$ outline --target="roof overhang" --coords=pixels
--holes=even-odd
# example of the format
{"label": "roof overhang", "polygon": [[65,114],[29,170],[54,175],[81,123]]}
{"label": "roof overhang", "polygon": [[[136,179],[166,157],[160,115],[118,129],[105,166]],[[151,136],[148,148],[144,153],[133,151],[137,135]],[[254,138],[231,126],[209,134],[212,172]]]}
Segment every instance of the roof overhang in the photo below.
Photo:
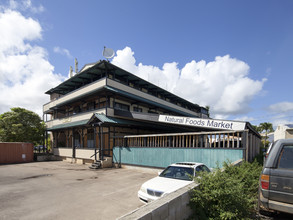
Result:
{"label": "roof overhang", "polygon": [[150,128],[158,130],[174,132],[183,131],[181,132],[194,131],[239,131],[247,129],[254,133],[260,137],[258,133],[251,129],[252,127],[248,122],[234,121],[211,119],[196,118],[165,115],[148,114],[132,112],[125,111],[124,110],[125,114],[121,114],[122,110],[121,110],[118,117],[113,117],[107,116],[102,113],[94,113],[89,119],[73,122],[57,125],[51,128],[47,129],[49,131],[58,130],[83,126],[83,127],[96,126],[123,126],[140,128]]}
{"label": "roof overhang", "polygon": [[74,122],[59,124],[47,129],[49,131],[58,130],[68,128],[72,128],[81,126],[85,126],[87,124],[88,120],[82,120]]}
{"label": "roof overhang", "polygon": [[136,83],[134,84],[144,87],[155,94],[159,94],[167,98],[171,99],[187,106],[191,106],[196,109],[200,110],[202,107],[196,104],[190,102],[176,95],[153,84],[127,71],[120,68],[109,62],[104,60],[100,60],[100,61],[86,65],[83,67],[81,71],[57,86],[49,90],[44,94],[51,94],[55,93],[59,94],[64,95],[77,89],[100,78],[105,77],[109,74],[115,75],[115,77],[127,79],[128,82]]}

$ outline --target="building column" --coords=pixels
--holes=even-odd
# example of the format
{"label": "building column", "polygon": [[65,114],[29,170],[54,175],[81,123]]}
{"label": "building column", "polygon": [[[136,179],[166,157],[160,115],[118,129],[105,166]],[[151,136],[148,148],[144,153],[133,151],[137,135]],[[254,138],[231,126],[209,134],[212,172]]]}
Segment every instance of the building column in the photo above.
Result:
{"label": "building column", "polygon": [[94,149],[95,155],[94,153],[95,157],[94,156],[95,160],[96,162],[97,160],[97,152],[96,139],[96,126],[94,126]]}
{"label": "building column", "polygon": [[76,156],[75,148],[74,137],[74,129],[72,129],[72,158],[75,158]]}

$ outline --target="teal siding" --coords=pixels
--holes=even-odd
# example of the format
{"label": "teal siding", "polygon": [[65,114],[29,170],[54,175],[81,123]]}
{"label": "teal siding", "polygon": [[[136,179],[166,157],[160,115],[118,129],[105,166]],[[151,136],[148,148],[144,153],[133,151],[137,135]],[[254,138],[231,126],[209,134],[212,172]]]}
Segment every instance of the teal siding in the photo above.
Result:
{"label": "teal siding", "polygon": [[221,166],[224,161],[228,160],[232,162],[243,158],[243,149],[232,149],[202,148],[160,148],[138,147],[140,148],[132,147],[113,147],[113,159],[115,163],[120,162],[123,164],[127,164],[144,166],[157,167],[165,167],[173,163],[178,162],[201,162],[205,163],[209,167],[214,168],[218,165]]}

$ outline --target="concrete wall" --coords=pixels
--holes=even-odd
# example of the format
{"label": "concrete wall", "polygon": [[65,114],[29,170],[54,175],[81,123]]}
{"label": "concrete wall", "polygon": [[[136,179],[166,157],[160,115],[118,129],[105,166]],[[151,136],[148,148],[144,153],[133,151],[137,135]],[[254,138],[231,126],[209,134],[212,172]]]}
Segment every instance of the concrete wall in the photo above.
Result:
{"label": "concrete wall", "polygon": [[[72,158],[72,148],[54,148],[54,155],[46,156],[45,156],[38,158],[38,161],[51,160],[60,160],[60,158],[62,158],[69,162],[81,164],[90,163],[94,162],[94,157],[95,156],[91,157],[95,152],[94,149],[76,149],[76,158]],[[104,157],[104,159],[102,162],[102,167],[105,168],[112,167],[112,157]],[[97,153],[97,158],[99,158],[99,153]]]}
{"label": "concrete wall", "polygon": [[274,132],[274,141],[281,139],[286,139],[293,138],[293,129],[292,129],[290,125],[290,127],[286,125],[278,125],[275,131]]}
{"label": "concrete wall", "polygon": [[[94,159],[94,156],[91,158],[92,154],[93,156],[95,152],[94,149],[76,149],[76,158],[91,159]],[[99,154],[97,154],[97,157],[99,157]]]}
{"label": "concrete wall", "polygon": [[72,157],[72,148],[54,148],[53,151],[54,155],[62,157]]}
{"label": "concrete wall", "polygon": [[197,187],[198,185],[197,183],[193,183],[189,185],[176,191],[157,200],[147,204],[142,207],[131,212],[119,218],[119,220],[130,220],[134,219],[145,220],[154,220],[158,219],[171,220],[187,219],[192,213],[190,208],[188,205],[190,198],[189,193],[190,189]]}
{"label": "concrete wall", "polygon": [[281,125],[280,124],[274,132],[274,141],[281,139],[285,139],[285,134],[287,127],[288,126]]}
{"label": "concrete wall", "polygon": [[291,129],[289,130],[287,130],[286,133],[286,137],[284,138],[288,139],[293,138],[293,130]]}

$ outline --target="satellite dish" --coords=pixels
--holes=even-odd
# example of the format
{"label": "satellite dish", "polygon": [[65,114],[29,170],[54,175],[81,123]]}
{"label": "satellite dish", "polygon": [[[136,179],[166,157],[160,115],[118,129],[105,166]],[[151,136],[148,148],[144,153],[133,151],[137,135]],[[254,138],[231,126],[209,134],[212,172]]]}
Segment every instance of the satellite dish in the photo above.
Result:
{"label": "satellite dish", "polygon": [[115,53],[113,49],[104,47],[103,54],[103,55],[106,59],[110,59],[114,57]]}

